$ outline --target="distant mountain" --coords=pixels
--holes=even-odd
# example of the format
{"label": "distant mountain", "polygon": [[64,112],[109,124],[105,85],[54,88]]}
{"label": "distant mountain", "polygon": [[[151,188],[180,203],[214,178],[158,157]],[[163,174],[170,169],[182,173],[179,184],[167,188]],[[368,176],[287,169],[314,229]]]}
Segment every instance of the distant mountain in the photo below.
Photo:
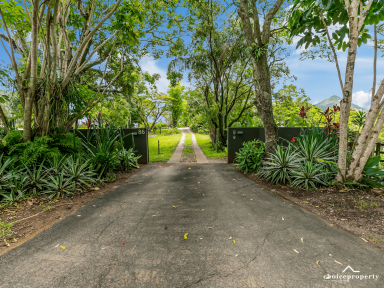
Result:
{"label": "distant mountain", "polygon": [[[328,107],[332,108],[334,104],[338,104],[339,105],[341,98],[335,95],[334,95],[314,105],[316,106],[322,110],[324,110]],[[367,110],[357,105],[352,103],[352,108],[359,110],[367,111]]]}

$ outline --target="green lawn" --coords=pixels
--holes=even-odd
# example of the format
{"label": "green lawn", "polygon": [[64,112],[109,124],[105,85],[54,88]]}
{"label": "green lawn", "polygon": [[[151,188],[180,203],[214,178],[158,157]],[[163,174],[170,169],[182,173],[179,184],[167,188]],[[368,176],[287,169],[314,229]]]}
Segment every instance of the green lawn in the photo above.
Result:
{"label": "green lawn", "polygon": [[[148,138],[149,152],[149,162],[167,162],[171,157],[175,149],[181,138],[182,134],[176,134],[174,135],[164,136],[160,136]],[[158,139],[160,142],[160,154],[158,154]]]}
{"label": "green lawn", "polygon": [[196,139],[198,144],[207,158],[208,157],[215,159],[221,159],[227,156],[227,150],[225,147],[225,151],[221,152],[216,152],[216,151],[212,145],[212,143],[209,135],[195,133]]}

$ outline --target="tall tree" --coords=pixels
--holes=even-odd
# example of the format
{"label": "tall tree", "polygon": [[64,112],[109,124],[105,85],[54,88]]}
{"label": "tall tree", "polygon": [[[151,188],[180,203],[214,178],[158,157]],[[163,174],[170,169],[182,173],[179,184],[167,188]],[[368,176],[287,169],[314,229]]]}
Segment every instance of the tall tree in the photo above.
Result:
{"label": "tall tree", "polygon": [[169,109],[171,113],[172,123],[173,127],[177,127],[179,119],[181,115],[183,108],[183,91],[185,88],[184,86],[180,86],[179,82],[175,87],[170,86],[168,90],[168,95],[170,103],[168,106],[168,110]]}
{"label": "tall tree", "polygon": [[[289,22],[292,35],[301,35],[302,37],[297,46],[305,45],[307,49],[310,45],[315,46],[321,43],[320,34],[328,40],[335,62],[343,98],[340,103],[340,129],[338,162],[339,170],[337,180],[341,182],[346,179],[353,181],[359,181],[362,177],[362,172],[367,161],[371,154],[384,122],[384,80],[380,84],[378,90],[376,83],[377,43],[377,31],[376,27],[379,22],[384,20],[384,8],[382,0],[358,0],[330,1],[296,0]],[[348,123],[350,116],[353,87],[354,72],[358,47],[363,43],[367,43],[367,39],[371,38],[367,25],[374,25],[374,48],[373,71],[374,72],[372,89],[371,106],[354,150],[347,161],[348,156],[347,141]],[[346,69],[343,81],[339,65],[336,49],[348,50]],[[329,26],[338,24],[337,28],[331,38]]]}
{"label": "tall tree", "polygon": [[193,27],[195,32],[192,35],[192,40],[187,49],[185,57],[181,57],[171,62],[170,69],[174,69],[189,70],[189,79],[193,79],[197,92],[196,96],[202,97],[205,109],[212,128],[212,138],[214,144],[223,147],[227,145],[227,127],[231,126],[242,117],[243,113],[251,107],[250,100],[253,94],[250,62],[250,57],[244,44],[244,38],[236,22],[237,21],[220,19],[223,15],[223,7],[214,2],[208,2],[200,6],[198,12],[206,11],[203,13],[197,13],[198,24]]}
{"label": "tall tree", "polygon": [[246,41],[247,46],[252,56],[251,58],[253,70],[253,86],[255,94],[254,103],[263,122],[265,130],[266,152],[273,152],[278,140],[278,128],[274,120],[272,101],[272,92],[271,85],[270,68],[268,64],[268,50],[270,43],[271,36],[285,29],[286,25],[282,24],[282,19],[281,14],[283,10],[282,7],[285,1],[281,0],[273,1],[241,0],[238,2],[233,0],[233,4],[236,6],[238,14],[241,20],[243,31]]}

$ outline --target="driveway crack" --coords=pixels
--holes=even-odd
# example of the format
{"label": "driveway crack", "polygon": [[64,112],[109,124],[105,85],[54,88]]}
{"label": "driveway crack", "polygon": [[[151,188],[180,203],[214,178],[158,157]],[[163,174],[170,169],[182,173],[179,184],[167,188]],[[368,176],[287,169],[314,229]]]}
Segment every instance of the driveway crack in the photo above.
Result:
{"label": "driveway crack", "polygon": [[269,236],[271,234],[275,232],[269,232],[271,233],[267,233],[265,237],[263,238],[262,243],[258,245],[256,254],[255,255],[248,263],[248,264],[244,266],[234,270],[231,272],[224,275],[214,274],[214,275],[202,278],[195,282],[187,286],[183,286],[186,288],[193,286],[211,279],[216,277],[225,278],[234,274],[242,270],[244,270],[248,268],[252,263],[253,262],[258,258],[261,253],[261,251],[265,244],[266,240]]}

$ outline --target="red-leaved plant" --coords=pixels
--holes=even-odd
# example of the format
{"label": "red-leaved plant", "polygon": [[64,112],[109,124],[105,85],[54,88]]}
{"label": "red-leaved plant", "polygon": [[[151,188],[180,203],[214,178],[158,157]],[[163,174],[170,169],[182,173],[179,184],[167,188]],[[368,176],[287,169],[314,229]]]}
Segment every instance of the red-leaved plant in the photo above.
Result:
{"label": "red-leaved plant", "polygon": [[336,114],[340,111],[340,107],[336,105],[333,105],[333,109],[328,108],[324,110],[321,114],[325,117],[325,122],[321,122],[326,125],[325,126],[324,128],[327,135],[333,135],[338,136],[339,132],[340,123],[338,122],[336,123],[331,121],[335,118],[336,118]]}

